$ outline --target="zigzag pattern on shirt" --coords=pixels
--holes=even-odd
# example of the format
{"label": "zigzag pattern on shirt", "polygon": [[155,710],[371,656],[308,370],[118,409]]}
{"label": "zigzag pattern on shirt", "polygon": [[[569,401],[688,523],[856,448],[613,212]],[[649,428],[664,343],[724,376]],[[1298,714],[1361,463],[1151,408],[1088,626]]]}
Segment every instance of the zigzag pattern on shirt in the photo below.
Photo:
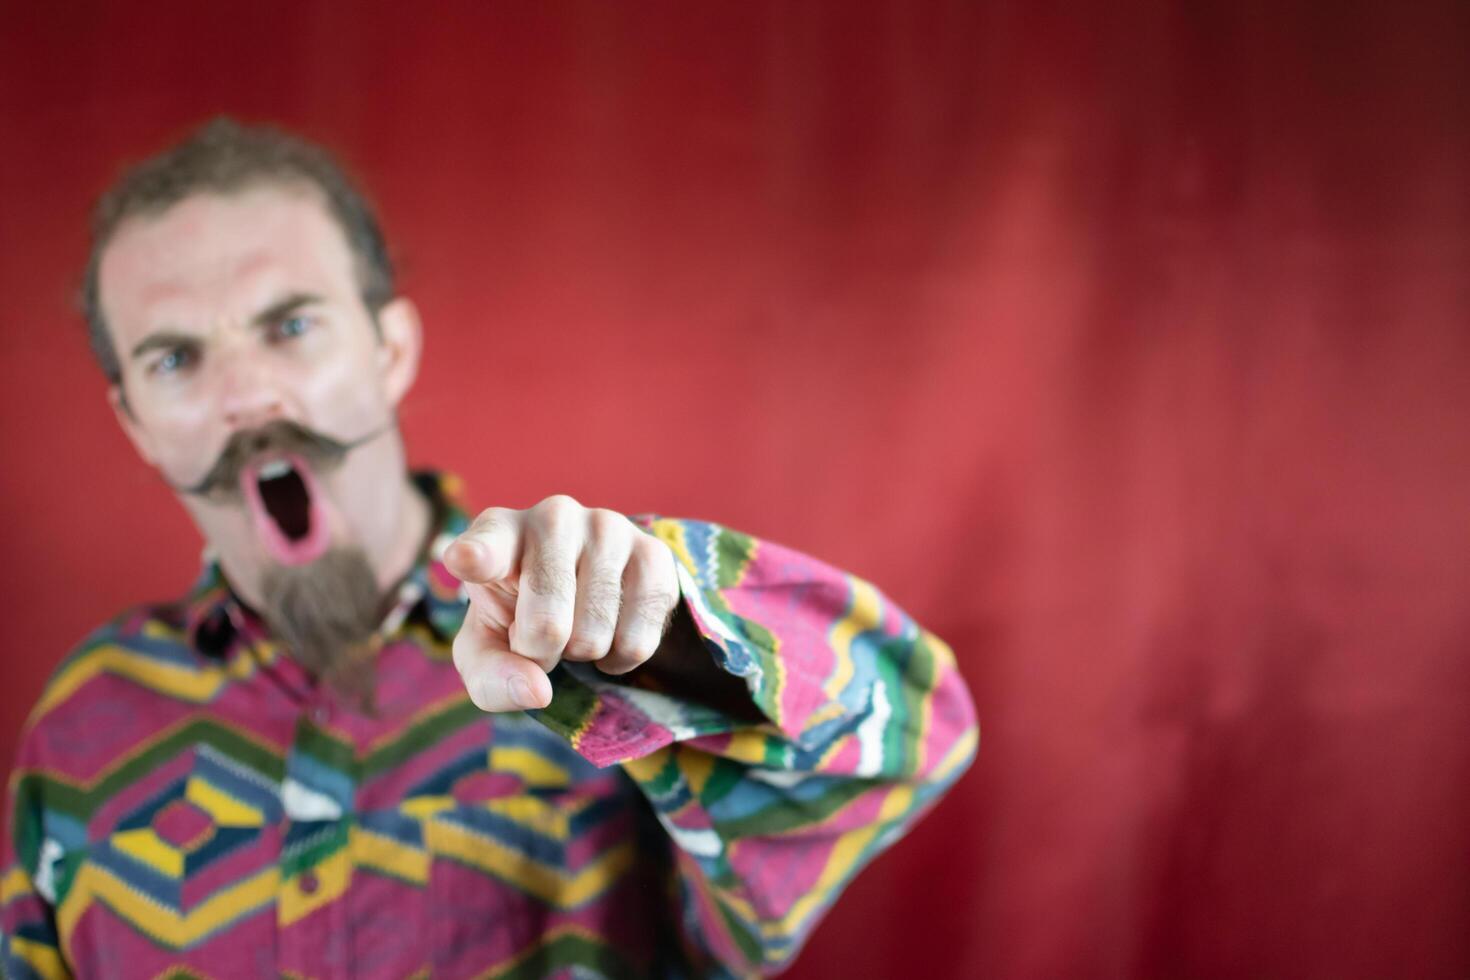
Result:
{"label": "zigzag pattern on shirt", "polygon": [[[359,755],[351,744],[323,729],[303,724],[290,751],[298,754],[292,772],[313,771],[315,788],[343,787],[341,820],[289,822],[283,797],[287,760],[283,749],[216,718],[188,718],[134,745],[89,781],[75,780],[51,771],[19,772],[13,792],[41,802],[41,823],[15,843],[27,866],[38,867],[49,847],[64,856],[51,871],[62,941],[94,903],[164,949],[186,950],[275,901],[279,925],[287,926],[343,894],[353,873],[381,874],[418,887],[426,886],[435,857],[479,870],[557,910],[573,909],[602,895],[631,865],[634,852],[625,833],[591,834],[616,812],[605,795],[586,792],[600,774],[568,746],[551,741],[531,719],[510,716],[494,723],[460,694],[423,709]],[[407,773],[413,776],[390,807],[353,812],[358,787]],[[132,797],[132,807],[97,827],[98,810]],[[587,842],[606,838],[608,846],[589,848]],[[314,879],[309,890],[300,886],[307,873]]]}
{"label": "zigzag pattern on shirt", "polygon": [[[738,722],[693,699],[573,667],[553,672],[556,700],[536,716],[485,716],[471,705],[449,660],[450,639],[464,617],[464,596],[441,562],[443,539],[400,591],[376,666],[380,699],[372,711],[356,711],[322,691],[231,596],[214,569],[186,604],[135,610],[98,633],[59,669],[32,720],[11,788],[13,825],[0,892],[11,962],[43,976],[124,961],[140,975],[162,976],[185,960],[193,976],[253,963],[255,973],[312,976],[346,953],[363,972],[399,976],[441,971],[497,977],[647,975],[663,964],[680,974],[749,974],[787,959],[846,882],[908,826],[963,769],[976,748],[972,716],[948,649],[868,584],[790,550],[706,523],[654,519],[640,522],[675,550],[686,607],[719,666],[744,679],[766,723]],[[450,531],[465,525],[457,510],[446,518]]]}

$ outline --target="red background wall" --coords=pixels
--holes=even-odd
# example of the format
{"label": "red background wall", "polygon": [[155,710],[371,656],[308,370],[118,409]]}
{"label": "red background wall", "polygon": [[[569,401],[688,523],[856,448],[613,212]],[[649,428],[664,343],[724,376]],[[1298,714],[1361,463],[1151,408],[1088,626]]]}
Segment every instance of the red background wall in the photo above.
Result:
{"label": "red background wall", "polygon": [[0,27],[0,614],[0,752],[9,759],[22,715],[67,646],[126,603],[176,594],[192,576],[199,544],[179,509],[115,431],[68,298],[85,255],[85,208],[118,168],[215,111],[277,120],[337,146],[372,188],[430,331],[424,375],[403,416],[415,458],[461,471],[477,504],[526,505],[555,490],[604,506],[708,517],[805,549],[872,578],[956,648],[985,725],[979,763],[927,822],[861,878],[811,942],[793,977],[1464,977],[1470,969],[1470,612],[1470,383],[1470,109],[1469,8],[1451,3],[1137,3],[1086,16],[1029,3],[401,4],[5,4]]}

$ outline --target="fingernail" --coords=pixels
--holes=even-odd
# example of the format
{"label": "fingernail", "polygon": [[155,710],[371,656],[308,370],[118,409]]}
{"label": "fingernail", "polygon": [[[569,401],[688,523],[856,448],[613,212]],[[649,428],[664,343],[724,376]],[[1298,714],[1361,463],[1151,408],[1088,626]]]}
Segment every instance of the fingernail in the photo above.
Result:
{"label": "fingernail", "polygon": [[516,673],[507,678],[506,685],[510,698],[514,704],[523,709],[530,709],[534,707],[531,691],[525,678]]}

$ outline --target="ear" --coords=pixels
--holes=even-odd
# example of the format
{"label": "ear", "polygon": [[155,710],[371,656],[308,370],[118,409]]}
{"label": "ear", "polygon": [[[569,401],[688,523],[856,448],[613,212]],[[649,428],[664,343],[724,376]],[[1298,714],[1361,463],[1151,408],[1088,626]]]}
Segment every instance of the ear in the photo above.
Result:
{"label": "ear", "polygon": [[150,465],[158,465],[152,447],[152,441],[148,433],[135,417],[127,401],[125,393],[120,384],[111,384],[108,390],[108,397],[116,419],[142,459]]}
{"label": "ear", "polygon": [[422,332],[420,318],[416,307],[410,299],[400,296],[386,303],[377,314],[381,340],[378,354],[382,378],[390,403],[396,408],[413,384],[417,376],[422,348]]}

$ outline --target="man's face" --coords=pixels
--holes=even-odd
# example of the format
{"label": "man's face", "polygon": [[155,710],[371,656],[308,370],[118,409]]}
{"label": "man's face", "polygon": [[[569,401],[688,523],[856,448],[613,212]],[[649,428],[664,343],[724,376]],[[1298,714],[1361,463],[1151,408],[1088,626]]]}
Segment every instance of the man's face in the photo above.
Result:
{"label": "man's face", "polygon": [[[401,547],[404,459],[394,411],[416,374],[419,338],[416,316],[406,300],[395,300],[379,312],[380,333],[361,298],[349,245],[314,190],[283,185],[264,185],[228,195],[202,194],[187,198],[160,215],[125,221],[103,253],[99,271],[101,304],[121,366],[122,384],[113,393],[120,420],[140,453],[176,489],[198,486],[211,477],[219,478],[207,492],[178,494],[246,600],[259,602],[263,581],[271,571],[309,566],[333,547],[358,546],[381,572]],[[311,433],[358,446],[342,454],[315,452]],[[294,431],[307,436],[298,440],[273,438]]]}

